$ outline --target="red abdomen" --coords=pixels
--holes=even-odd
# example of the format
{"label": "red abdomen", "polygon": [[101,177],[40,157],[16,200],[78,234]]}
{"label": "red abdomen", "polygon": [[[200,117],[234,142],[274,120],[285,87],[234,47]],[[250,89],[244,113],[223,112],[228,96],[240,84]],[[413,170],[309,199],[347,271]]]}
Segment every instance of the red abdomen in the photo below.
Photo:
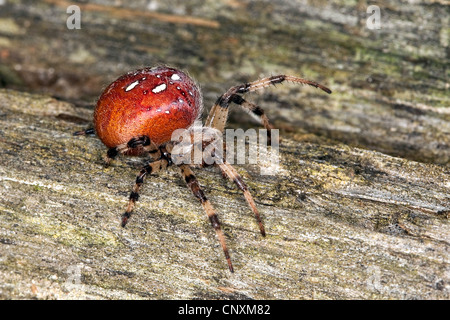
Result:
{"label": "red abdomen", "polygon": [[202,104],[201,94],[198,87],[194,81],[182,71],[166,67],[157,67],[153,68],[146,68],[125,74],[109,85],[98,100],[94,115],[94,124],[97,135],[108,148],[115,147],[120,144],[128,142],[131,138],[141,135],[145,135],[158,145],[170,141],[173,130],[190,127],[201,112]]}

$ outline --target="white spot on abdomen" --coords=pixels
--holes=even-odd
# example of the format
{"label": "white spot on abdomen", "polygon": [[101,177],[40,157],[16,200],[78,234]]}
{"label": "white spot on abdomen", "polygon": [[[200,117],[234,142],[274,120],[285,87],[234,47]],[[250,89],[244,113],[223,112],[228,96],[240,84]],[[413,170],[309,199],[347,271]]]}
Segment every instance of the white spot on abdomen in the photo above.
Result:
{"label": "white spot on abdomen", "polygon": [[158,93],[164,91],[166,88],[167,87],[165,83],[161,84],[152,89],[153,94],[154,93]]}
{"label": "white spot on abdomen", "polygon": [[174,73],[171,77],[172,80],[177,81],[181,79],[179,75],[175,73],[175,75]]}
{"label": "white spot on abdomen", "polygon": [[136,87],[139,83],[139,80],[138,80],[134,82],[129,85],[125,88],[126,93],[127,92],[131,90]]}

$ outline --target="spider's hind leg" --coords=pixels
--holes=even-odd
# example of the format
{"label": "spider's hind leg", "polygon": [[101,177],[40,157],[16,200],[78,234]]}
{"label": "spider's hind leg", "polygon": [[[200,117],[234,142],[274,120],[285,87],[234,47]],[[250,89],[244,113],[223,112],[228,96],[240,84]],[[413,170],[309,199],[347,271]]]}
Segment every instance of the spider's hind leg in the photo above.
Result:
{"label": "spider's hind leg", "polygon": [[144,182],[144,177],[148,174],[156,173],[166,168],[172,164],[170,158],[162,155],[160,159],[151,162],[144,166],[136,177],[136,181],[132,191],[131,191],[127,208],[125,212],[122,216],[122,222],[121,224],[124,228],[130,218],[136,202],[139,198],[139,192],[141,187]]}
{"label": "spider's hind leg", "polygon": [[89,128],[84,130],[74,132],[73,134],[74,136],[83,135],[90,135],[95,134],[95,129],[93,128]]}
{"label": "spider's hind leg", "polygon": [[140,135],[132,138],[126,143],[124,143],[112,148],[109,148],[105,156],[104,160],[107,166],[118,154],[135,155],[139,155],[149,153],[152,159],[157,159],[162,155],[158,147],[149,137],[144,135]]}

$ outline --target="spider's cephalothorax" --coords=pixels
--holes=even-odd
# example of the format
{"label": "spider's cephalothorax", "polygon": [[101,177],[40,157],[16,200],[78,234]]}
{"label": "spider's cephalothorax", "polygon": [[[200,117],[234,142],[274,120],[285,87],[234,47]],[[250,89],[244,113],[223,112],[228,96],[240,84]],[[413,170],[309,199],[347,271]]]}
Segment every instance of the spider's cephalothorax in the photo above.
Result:
{"label": "spider's cephalothorax", "polygon": [[[172,161],[172,150],[181,146],[182,142],[172,138],[172,134],[178,129],[186,129],[192,132],[193,145],[204,149],[209,143],[205,137],[223,133],[227,118],[229,105],[233,102],[261,120],[262,125],[269,131],[273,128],[263,110],[258,106],[245,100],[243,94],[286,81],[313,86],[331,94],[329,89],[315,82],[292,76],[282,75],[274,76],[232,87],[217,99],[201,129],[209,134],[200,136],[203,141],[195,141],[194,122],[201,114],[202,106],[202,96],[196,83],[182,71],[172,68],[162,66],[153,68],[145,68],[131,72],[120,77],[106,88],[97,103],[94,115],[95,132],[101,140],[109,149],[105,159],[108,163],[119,154],[132,155],[149,155],[151,160],[142,168],[137,176],[135,185],[130,195],[127,208],[122,217],[122,227],[127,224],[139,195],[139,191],[144,181],[145,176],[159,171],[173,165],[178,166],[187,185],[195,196],[201,203],[218,237],[226,258],[230,271],[233,272],[233,268],[222,230],[214,209],[202,190],[191,168],[205,166],[204,161],[199,164]],[[235,183],[242,192],[257,220],[261,234],[265,237],[265,230],[258,211],[248,188],[236,170],[223,158],[213,164],[219,168],[223,175]],[[93,128],[77,132],[76,135],[95,133]]]}

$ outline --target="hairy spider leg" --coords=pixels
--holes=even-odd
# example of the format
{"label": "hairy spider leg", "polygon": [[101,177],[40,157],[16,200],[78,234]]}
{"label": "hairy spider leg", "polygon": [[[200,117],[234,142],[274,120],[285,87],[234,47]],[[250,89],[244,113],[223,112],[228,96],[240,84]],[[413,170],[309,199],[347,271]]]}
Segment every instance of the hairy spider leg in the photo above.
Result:
{"label": "hairy spider leg", "polygon": [[242,178],[233,166],[224,160],[222,164],[217,164],[222,172],[223,176],[227,177],[230,181],[234,182],[238,188],[242,191],[247,202],[254,214],[258,223],[262,236],[266,235],[264,226],[261,219],[259,212],[256,207],[256,205],[251,194]]}
{"label": "hairy spider leg", "polygon": [[160,159],[150,162],[142,168],[136,178],[136,181],[132,191],[130,193],[128,205],[125,212],[122,216],[122,224],[121,222],[122,227],[125,227],[132,213],[135,206],[136,201],[138,201],[139,197],[139,192],[141,187],[144,182],[144,179],[146,175],[158,172],[165,169],[173,163],[168,156],[164,152]]}
{"label": "hairy spider leg", "polygon": [[229,252],[226,243],[224,235],[218,218],[213,207],[210,202],[206,197],[199,184],[198,181],[188,164],[183,164],[178,166],[181,170],[181,173],[187,185],[191,190],[194,195],[201,203],[216,233],[226,258],[230,272],[234,272]]}
{"label": "hairy spider leg", "polygon": [[[127,142],[112,148],[109,148],[104,158],[106,165],[108,165],[117,155],[121,154],[125,154],[129,152],[133,152],[137,155],[148,153],[152,159],[158,159],[161,155],[160,149],[158,147],[148,136],[143,135],[134,137]],[[73,134],[74,136],[95,134],[95,128],[90,128],[88,129],[74,132]]]}
{"label": "hairy spider leg", "polygon": [[234,94],[233,96],[232,94],[230,101],[238,105],[247,112],[251,115],[260,120],[265,129],[269,131],[274,128],[270,123],[270,122],[263,109],[257,105],[253,103],[247,101],[239,95],[238,94]]}
{"label": "hairy spider leg", "polygon": [[88,135],[95,134],[95,129],[93,128],[89,128],[84,130],[74,132],[73,134],[74,136],[83,135]]}
{"label": "hairy spider leg", "polygon": [[253,103],[247,101],[238,94],[233,94],[230,99],[230,101],[238,105],[245,111],[258,120],[259,120],[264,127],[267,131],[267,141],[268,145],[271,145],[271,130],[275,128],[270,122],[263,109],[257,105]]}
{"label": "hairy spider leg", "polygon": [[161,157],[161,152],[159,148],[148,136],[143,135],[134,137],[127,142],[112,148],[109,148],[105,156],[104,160],[107,165],[118,155],[121,154],[133,153],[137,155],[148,153],[152,159],[157,159]]}
{"label": "hairy spider leg", "polygon": [[[256,116],[263,110],[255,105],[251,106],[247,104],[243,105],[245,100],[243,101],[237,98],[236,95],[263,89],[269,86],[284,82],[285,81],[289,81],[300,84],[309,85],[320,89],[329,94],[332,93],[330,89],[316,82],[293,76],[285,75],[274,76],[265,78],[251,82],[232,87],[225,93],[218,98],[211,110],[205,123],[205,126],[209,126],[217,129],[223,132],[228,116],[228,108],[230,103],[234,102],[244,107],[248,107]],[[264,121],[262,116],[260,120]]]}

